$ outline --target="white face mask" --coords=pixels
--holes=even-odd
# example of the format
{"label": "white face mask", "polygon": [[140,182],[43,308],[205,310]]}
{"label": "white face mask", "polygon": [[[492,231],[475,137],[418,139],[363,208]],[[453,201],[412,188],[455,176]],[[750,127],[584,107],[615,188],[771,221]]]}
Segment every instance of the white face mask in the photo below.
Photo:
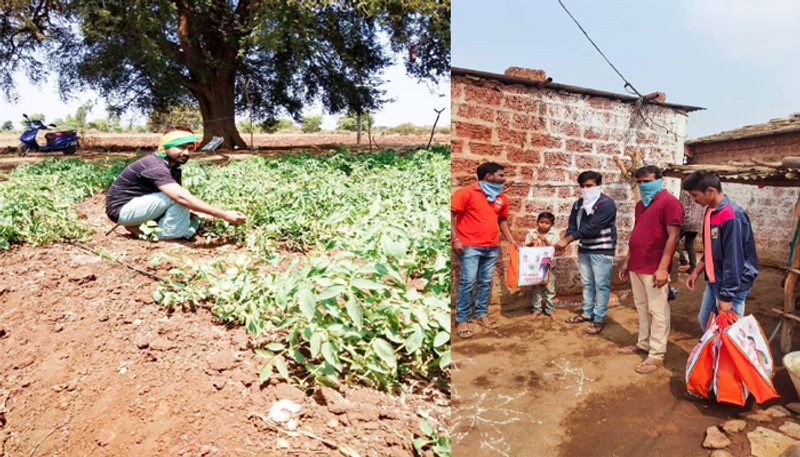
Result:
{"label": "white face mask", "polygon": [[594,186],[596,187],[582,188],[580,189],[581,195],[583,199],[583,207],[588,216],[594,213],[594,205],[598,200],[601,194],[601,186]]}

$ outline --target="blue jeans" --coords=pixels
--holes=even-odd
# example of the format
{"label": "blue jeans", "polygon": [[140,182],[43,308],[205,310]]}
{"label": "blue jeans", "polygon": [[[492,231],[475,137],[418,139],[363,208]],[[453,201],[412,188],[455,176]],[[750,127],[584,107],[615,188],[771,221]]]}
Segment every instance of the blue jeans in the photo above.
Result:
{"label": "blue jeans", "polygon": [[583,316],[598,323],[603,323],[607,313],[611,287],[611,274],[614,258],[612,255],[579,253],[578,255],[580,272],[583,289]]}
{"label": "blue jeans", "polygon": [[118,223],[123,226],[138,226],[146,222],[158,220],[157,236],[162,239],[191,238],[195,233],[199,225],[199,220],[190,217],[189,209],[178,204],[162,192],[158,192],[134,198],[125,204],[120,211]]}
{"label": "blue jeans", "polygon": [[[708,323],[710,313],[718,314],[717,304],[719,299],[717,284],[713,283],[706,283],[706,287],[702,299],[698,320],[702,332],[706,332],[706,327]],[[743,317],[745,306],[745,302],[746,298],[749,293],[749,289],[735,295],[732,301],[732,309],[739,317]]]}
{"label": "blue jeans", "polygon": [[468,322],[471,314],[473,290],[477,287],[477,291],[475,295],[475,308],[474,317],[480,318],[488,314],[488,304],[494,267],[498,259],[500,250],[498,246],[486,247],[480,247],[464,246],[463,253],[458,255],[460,266],[460,273],[458,295],[456,306],[456,323]]}

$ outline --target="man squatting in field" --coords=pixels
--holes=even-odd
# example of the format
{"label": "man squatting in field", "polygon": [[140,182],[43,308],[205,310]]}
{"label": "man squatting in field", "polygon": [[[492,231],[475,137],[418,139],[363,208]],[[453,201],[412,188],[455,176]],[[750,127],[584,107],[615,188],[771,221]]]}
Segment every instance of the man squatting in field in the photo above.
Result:
{"label": "man squatting in field", "polygon": [[134,234],[138,233],[138,226],[149,221],[157,221],[158,227],[156,234],[163,239],[193,238],[200,223],[199,218],[190,214],[190,210],[210,215],[236,225],[245,222],[245,216],[237,211],[227,211],[211,206],[193,195],[181,185],[181,165],[187,163],[199,140],[187,127],[176,127],[169,130],[161,137],[158,149],[155,153],[143,157],[127,166],[115,180],[107,192],[106,203],[106,214],[113,221],[123,226]]}

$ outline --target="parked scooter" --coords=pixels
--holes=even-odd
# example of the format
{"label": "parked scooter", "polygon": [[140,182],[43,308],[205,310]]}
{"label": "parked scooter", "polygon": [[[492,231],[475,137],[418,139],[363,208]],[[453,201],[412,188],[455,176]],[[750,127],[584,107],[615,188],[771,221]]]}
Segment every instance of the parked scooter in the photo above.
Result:
{"label": "parked scooter", "polygon": [[64,154],[69,155],[74,154],[79,146],[79,138],[75,130],[50,132],[45,134],[46,144],[40,147],[36,139],[39,130],[47,130],[52,127],[57,127],[53,124],[45,125],[41,120],[32,120],[25,114],[23,114],[27,128],[20,136],[20,144],[18,150],[18,155],[24,157],[31,151],[38,152],[50,152],[63,151]]}

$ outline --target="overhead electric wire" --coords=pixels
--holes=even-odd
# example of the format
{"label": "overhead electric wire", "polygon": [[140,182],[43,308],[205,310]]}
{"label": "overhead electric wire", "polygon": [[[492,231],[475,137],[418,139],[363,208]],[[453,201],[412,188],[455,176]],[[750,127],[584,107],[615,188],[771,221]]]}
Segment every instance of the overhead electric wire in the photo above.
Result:
{"label": "overhead electric wire", "polygon": [[639,99],[637,106],[635,115],[640,116],[645,122],[649,122],[664,129],[668,133],[672,133],[677,140],[678,135],[676,132],[661,124],[653,120],[649,115],[645,115],[643,108],[645,98],[616,67],[594,41],[580,23],[561,0],[557,0],[559,4],[581,31],[587,39],[607,63],[624,82],[624,89],[630,93],[637,95]]}
{"label": "overhead electric wire", "polygon": [[635,88],[606,56],[596,43],[592,39],[583,27],[567,8],[564,4],[562,0],[557,0],[560,5],[582,32],[592,45],[609,65],[619,76],[625,83],[625,89],[629,88],[633,90],[634,93],[640,97],[644,96]]}

